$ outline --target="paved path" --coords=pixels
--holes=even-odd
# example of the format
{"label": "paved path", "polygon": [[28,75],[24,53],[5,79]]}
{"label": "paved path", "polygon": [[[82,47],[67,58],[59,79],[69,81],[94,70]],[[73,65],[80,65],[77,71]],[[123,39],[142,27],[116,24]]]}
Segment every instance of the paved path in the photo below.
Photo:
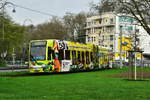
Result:
{"label": "paved path", "polygon": [[10,69],[0,69],[0,73],[9,72],[21,72],[28,71],[28,69],[12,69],[14,70]]}

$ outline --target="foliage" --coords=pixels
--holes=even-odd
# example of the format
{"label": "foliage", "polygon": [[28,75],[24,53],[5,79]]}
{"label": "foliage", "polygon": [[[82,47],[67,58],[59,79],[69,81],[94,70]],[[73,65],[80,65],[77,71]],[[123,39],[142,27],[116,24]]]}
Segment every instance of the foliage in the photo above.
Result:
{"label": "foliage", "polygon": [[52,19],[48,22],[46,22],[44,23],[31,28],[30,26],[25,27],[26,32],[25,33],[27,37],[24,37],[29,40],[47,39],[56,39],[65,40],[63,39],[68,40],[72,40],[82,42],[80,41],[84,39],[82,39],[85,33],[84,27],[85,27],[86,18],[86,14],[82,12],[78,14],[68,13],[62,18],[62,19],[56,16],[52,17]]}
{"label": "foliage", "polygon": [[[1,22],[0,23],[0,37],[1,35],[0,40],[0,54],[3,54],[5,52],[7,54],[5,58],[9,56],[10,57],[12,53],[14,47],[18,54],[19,53],[21,52],[21,47],[23,35],[23,28],[19,25],[14,23],[9,16],[6,15],[6,16],[0,18]],[[3,58],[1,57],[0,57],[1,60]],[[4,39],[3,37],[4,34]]]}

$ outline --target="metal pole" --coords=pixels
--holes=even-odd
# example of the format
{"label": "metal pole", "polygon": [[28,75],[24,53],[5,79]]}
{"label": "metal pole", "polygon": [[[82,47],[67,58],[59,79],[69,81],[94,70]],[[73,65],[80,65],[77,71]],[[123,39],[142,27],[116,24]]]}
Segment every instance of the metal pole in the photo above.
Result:
{"label": "metal pole", "polygon": [[134,66],[135,64],[134,69],[135,69],[134,72],[134,77],[135,81],[137,78],[136,65],[136,47],[137,49],[136,44],[136,37],[137,39],[136,34],[136,23],[135,25],[135,34],[134,47],[134,52],[135,56],[135,60],[134,64],[135,62]]}
{"label": "metal pole", "polygon": [[136,81],[137,77],[136,66],[136,51],[135,54],[135,69],[134,78]]}
{"label": "metal pole", "polygon": [[2,21],[2,29],[3,37],[3,42],[4,40],[5,35],[4,37],[5,33],[4,27],[5,29],[4,20],[4,5],[2,8],[2,18],[3,16]]}
{"label": "metal pole", "polygon": [[143,50],[141,53],[141,80],[143,80],[143,66],[144,68],[143,63],[144,65],[143,60]]}
{"label": "metal pole", "polygon": [[120,26],[120,68],[122,68],[122,26]]}
{"label": "metal pole", "polygon": [[12,73],[14,69],[13,67],[15,66],[15,49],[13,48],[12,60],[13,60]]}
{"label": "metal pole", "polygon": [[[4,19],[5,18],[4,15],[4,4],[2,4],[2,40],[4,45],[5,34],[5,30]],[[5,51],[3,47],[2,52],[3,57],[2,55],[3,62],[4,64],[4,59],[5,61],[4,56],[4,51]]]}

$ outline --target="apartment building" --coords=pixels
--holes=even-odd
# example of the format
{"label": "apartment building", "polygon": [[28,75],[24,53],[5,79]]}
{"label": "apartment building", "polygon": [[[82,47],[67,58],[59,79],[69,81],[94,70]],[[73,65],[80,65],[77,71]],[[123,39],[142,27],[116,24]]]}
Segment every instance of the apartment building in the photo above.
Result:
{"label": "apartment building", "polygon": [[[122,53],[122,59],[127,60],[126,57],[127,51],[131,49],[132,42],[131,38],[132,36],[135,32],[135,25],[133,25],[134,19],[130,16],[125,15],[121,14],[117,14],[117,15],[113,13],[105,13],[103,14],[98,16],[94,16],[87,18],[86,25],[85,30],[86,28],[86,43],[91,43],[110,48],[113,53],[114,51],[115,56],[115,60],[119,60],[120,58],[120,53]],[[122,40],[122,45],[120,45],[121,41],[119,40]],[[121,46],[121,50],[120,48]]]}

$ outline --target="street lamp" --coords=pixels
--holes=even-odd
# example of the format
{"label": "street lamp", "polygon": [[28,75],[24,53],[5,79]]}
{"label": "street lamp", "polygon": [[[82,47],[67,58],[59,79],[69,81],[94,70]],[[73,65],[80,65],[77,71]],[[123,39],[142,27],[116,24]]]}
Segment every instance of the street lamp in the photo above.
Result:
{"label": "street lamp", "polygon": [[33,23],[31,19],[27,18],[29,19],[25,19],[23,22],[23,26],[25,26],[25,24],[27,21],[31,23],[32,26],[32,22]]}
{"label": "street lamp", "polygon": [[[31,24],[29,24],[29,27],[30,27],[30,25],[31,25],[31,28],[32,28],[33,24],[32,20],[28,18],[23,21],[23,25],[22,26],[23,26],[23,31],[25,32],[23,33],[23,47],[22,47],[22,56],[23,56],[23,58],[21,58],[21,62],[26,59],[23,59],[23,58],[26,58],[26,55],[25,55],[27,51],[27,47],[28,45],[27,44],[28,44],[29,40],[27,37],[28,36],[31,37],[29,36],[30,34],[27,34],[27,29],[26,29],[26,25],[25,25],[27,22],[30,22]],[[32,30],[32,29],[29,29]],[[21,64],[22,64],[22,63]],[[22,66],[22,65],[21,66]]]}
{"label": "street lamp", "polygon": [[[33,23],[31,19],[28,18],[24,20],[23,23],[23,28],[25,33],[26,33],[26,29],[25,24],[26,22],[30,22],[32,24],[28,25],[32,27],[31,28],[33,27]],[[25,37],[26,35],[22,37],[26,38]],[[31,30],[31,29],[30,28],[30,30]]]}

